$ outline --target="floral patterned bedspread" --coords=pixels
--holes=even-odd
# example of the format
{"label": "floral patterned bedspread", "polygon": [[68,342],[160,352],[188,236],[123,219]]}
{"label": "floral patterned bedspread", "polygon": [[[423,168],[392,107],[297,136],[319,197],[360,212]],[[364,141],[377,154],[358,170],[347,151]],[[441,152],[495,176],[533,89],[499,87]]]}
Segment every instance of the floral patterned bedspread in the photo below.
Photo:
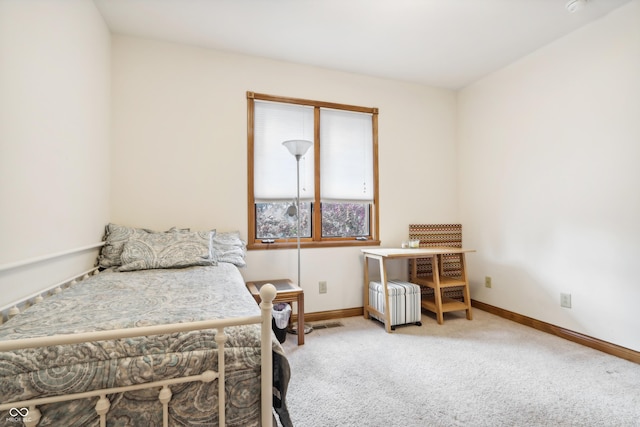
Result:
{"label": "floral patterned bedspread", "polygon": [[[84,280],[32,307],[0,326],[0,340],[12,339],[242,316],[260,315],[260,309],[248,291],[237,267],[222,262],[214,266],[128,272],[107,271]],[[4,403],[33,398],[135,384],[179,376],[196,375],[208,369],[217,370],[217,346],[213,329],[148,337],[132,338],[0,353],[0,402]],[[257,324],[227,328],[228,341],[225,346],[227,403],[226,420],[228,426],[258,426],[260,417],[260,329]],[[217,382],[205,384],[193,383],[172,387],[173,396],[170,406],[170,425],[217,426]],[[158,399],[159,389],[145,391],[129,392],[110,396],[111,406],[107,419],[110,426],[162,426],[162,406]],[[42,416],[39,426],[84,426],[99,425],[95,408],[96,398],[39,406]],[[283,352],[274,336],[274,351]],[[0,413],[0,420],[7,418],[9,413]]]}

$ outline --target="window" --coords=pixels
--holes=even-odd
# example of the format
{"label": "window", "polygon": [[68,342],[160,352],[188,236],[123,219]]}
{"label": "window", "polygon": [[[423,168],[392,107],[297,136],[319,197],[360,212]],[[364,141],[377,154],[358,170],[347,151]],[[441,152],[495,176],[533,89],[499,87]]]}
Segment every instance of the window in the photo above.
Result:
{"label": "window", "polygon": [[[298,227],[296,212],[297,174],[299,169],[300,223],[301,246],[379,245],[378,228],[377,109],[339,104],[273,96],[248,92],[248,242],[248,248],[287,248],[296,246]],[[305,139],[314,143],[298,162],[281,143],[292,139]]]}

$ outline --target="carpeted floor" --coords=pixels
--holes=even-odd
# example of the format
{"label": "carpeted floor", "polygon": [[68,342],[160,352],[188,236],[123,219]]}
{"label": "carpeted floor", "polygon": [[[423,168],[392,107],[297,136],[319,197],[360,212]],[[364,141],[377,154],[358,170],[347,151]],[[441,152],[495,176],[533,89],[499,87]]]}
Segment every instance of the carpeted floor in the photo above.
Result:
{"label": "carpeted floor", "polygon": [[[391,334],[386,333],[381,323],[359,317],[340,319],[341,326],[315,330],[305,336],[305,345],[298,347],[295,335],[289,335],[284,345],[291,367],[288,401],[292,421],[296,427],[364,426],[368,427],[459,426],[566,426],[611,427],[640,426],[640,365],[635,364],[475,309],[473,321],[465,320],[463,312],[446,314],[444,325],[438,325],[432,316],[422,313],[423,325],[399,327]],[[336,322],[316,322],[317,325]]]}

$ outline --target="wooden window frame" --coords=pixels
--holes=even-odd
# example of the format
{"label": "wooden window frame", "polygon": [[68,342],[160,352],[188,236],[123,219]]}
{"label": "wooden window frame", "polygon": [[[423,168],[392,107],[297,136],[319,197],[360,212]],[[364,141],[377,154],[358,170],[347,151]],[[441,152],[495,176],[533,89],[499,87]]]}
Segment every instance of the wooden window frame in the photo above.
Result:
{"label": "wooden window frame", "polygon": [[[247,152],[248,178],[248,219],[247,248],[251,250],[260,249],[288,249],[297,247],[297,239],[276,239],[268,243],[256,238],[256,219],[254,187],[254,100],[277,102],[310,106],[314,107],[314,140],[318,143],[314,143],[314,178],[315,182],[312,218],[312,236],[308,238],[301,238],[300,243],[302,248],[314,247],[379,246],[379,205],[378,142],[378,109],[335,103],[247,92],[247,138],[248,148]],[[369,236],[364,240],[351,237],[322,237],[322,218],[320,196],[320,128],[319,124],[320,108],[327,108],[372,114],[373,131],[372,135],[373,149],[373,171],[374,189],[373,202],[369,204]]]}

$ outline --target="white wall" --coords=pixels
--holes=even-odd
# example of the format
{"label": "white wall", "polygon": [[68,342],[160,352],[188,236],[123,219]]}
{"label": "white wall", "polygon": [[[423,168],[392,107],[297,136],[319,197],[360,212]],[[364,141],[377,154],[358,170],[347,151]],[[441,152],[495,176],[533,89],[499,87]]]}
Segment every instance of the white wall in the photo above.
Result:
{"label": "white wall", "polygon": [[[0,265],[89,245],[100,241],[109,212],[109,165],[110,35],[104,21],[92,2],[81,0],[56,1],[46,0],[0,0],[0,237]],[[21,268],[0,272],[0,307],[92,266],[96,252],[40,264],[35,276],[26,274]]]}
{"label": "white wall", "polygon": [[[463,90],[457,95],[449,91],[190,47],[117,36],[110,51],[110,34],[92,3],[80,0],[0,0],[0,265],[99,241],[106,221],[158,228],[176,225],[197,228],[239,229],[246,237],[246,90],[380,108],[381,237],[384,246],[395,246],[405,237],[410,222],[463,222],[465,245],[478,250],[468,257],[474,299],[640,351],[640,339],[632,305],[640,296],[633,265],[640,252],[638,172],[640,129],[640,4],[638,0]],[[362,264],[358,248],[303,250],[303,283],[309,312],[355,307],[362,305]],[[42,264],[34,281],[21,269],[0,273],[0,307],[45,285],[42,280],[59,280],[93,262],[94,253]],[[295,250],[250,251],[245,279],[296,277]],[[559,292],[572,293],[573,309],[559,307]],[[328,295],[317,294],[318,280],[329,281]],[[482,287],[484,275],[493,276],[493,289]],[[405,272],[400,264],[392,270],[399,275]]]}
{"label": "white wall", "polygon": [[[381,201],[381,238],[384,246],[398,245],[407,236],[409,222],[458,222],[455,141],[455,92],[210,50],[114,35],[112,63],[113,107],[112,194],[112,221],[126,225],[165,229],[175,225],[197,229],[240,230],[245,239],[247,231],[247,152],[246,91],[359,105],[379,108],[380,197]],[[362,260],[358,248],[333,248],[329,249],[304,249],[302,255],[302,285],[305,290],[305,306],[307,313],[362,306]],[[296,278],[297,252],[290,250],[249,251],[244,275],[246,280]],[[328,281],[328,293],[320,295],[317,288],[320,280]]]}
{"label": "white wall", "polygon": [[[640,1],[635,0],[601,19],[557,41],[465,89],[459,95],[459,145],[460,207],[466,245],[479,251],[469,259],[473,298],[477,300],[635,350],[640,350],[640,335],[636,304],[640,299],[640,288],[637,267],[640,250]],[[572,294],[572,309],[560,308],[560,292]],[[492,289],[483,287],[484,275],[493,277]]]}

